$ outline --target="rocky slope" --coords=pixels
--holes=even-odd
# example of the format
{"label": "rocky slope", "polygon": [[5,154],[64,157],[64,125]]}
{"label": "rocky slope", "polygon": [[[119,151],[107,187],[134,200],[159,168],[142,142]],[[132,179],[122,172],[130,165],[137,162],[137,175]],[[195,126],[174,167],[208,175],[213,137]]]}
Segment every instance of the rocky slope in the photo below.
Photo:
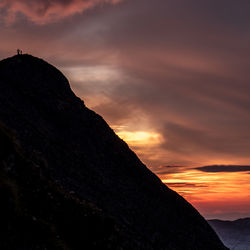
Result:
{"label": "rocky slope", "polygon": [[[148,170],[122,140],[113,132],[102,118],[84,105],[83,101],[76,97],[70,88],[68,81],[57,69],[40,59],[27,55],[20,55],[0,61],[0,121],[14,133],[22,148],[25,158],[39,166],[40,175],[47,176],[46,180],[67,193],[73,193],[80,203],[84,201],[93,204],[102,211],[101,218],[113,218],[114,223],[121,232],[118,246],[124,249],[210,249],[226,249],[208,224],[191,205],[180,196],[165,186],[153,173]],[[108,231],[111,236],[103,239],[115,238],[115,233],[112,227]],[[29,200],[30,198],[28,191],[33,189],[33,184],[24,190]],[[80,223],[77,236],[81,237],[84,232]],[[22,170],[13,178],[23,178]],[[48,206],[48,213],[54,214],[53,208]],[[43,184],[37,180],[34,185],[42,186]],[[82,247],[76,248],[72,244],[70,249],[82,249]],[[72,223],[74,228],[74,219],[69,219]],[[13,164],[14,170],[17,165]],[[64,239],[65,234],[60,237]],[[28,204],[24,202],[24,207]]]}
{"label": "rocky slope", "polygon": [[19,250],[36,249],[49,249],[53,250],[66,249],[83,249],[78,246],[83,246],[87,249],[116,249],[122,245],[122,234],[112,218],[106,217],[101,210],[86,201],[80,200],[72,194],[66,192],[51,180],[49,176],[45,174],[42,168],[45,168],[45,161],[42,162],[34,153],[30,159],[26,158],[22,149],[16,139],[7,128],[0,124],[0,189],[1,205],[0,222],[0,249],[15,249]]}
{"label": "rocky slope", "polygon": [[233,221],[211,220],[208,221],[209,223],[214,229],[217,232],[224,244],[232,250],[250,250],[250,218],[243,218],[245,219],[240,219]]}

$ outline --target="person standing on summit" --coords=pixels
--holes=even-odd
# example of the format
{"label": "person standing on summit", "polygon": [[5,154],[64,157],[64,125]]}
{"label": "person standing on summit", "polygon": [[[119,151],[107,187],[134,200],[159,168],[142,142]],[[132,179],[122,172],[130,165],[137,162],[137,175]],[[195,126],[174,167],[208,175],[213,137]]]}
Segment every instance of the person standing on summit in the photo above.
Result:
{"label": "person standing on summit", "polygon": [[18,55],[22,55],[22,50],[18,49],[17,49],[17,53]]}

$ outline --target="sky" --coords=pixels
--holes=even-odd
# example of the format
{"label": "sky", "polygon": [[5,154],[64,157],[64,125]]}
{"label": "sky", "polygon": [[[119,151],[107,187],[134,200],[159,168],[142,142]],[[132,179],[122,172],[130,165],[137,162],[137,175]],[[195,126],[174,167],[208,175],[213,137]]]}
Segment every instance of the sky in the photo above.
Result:
{"label": "sky", "polygon": [[235,219],[241,217],[250,217],[250,132],[250,2],[246,0],[237,1],[229,0],[94,0],[0,0],[0,59],[11,56],[20,48],[26,53],[43,58],[61,70],[69,80],[73,91],[82,98],[87,106],[101,115],[115,131],[138,155],[142,161],[170,187],[185,197],[206,218]]}

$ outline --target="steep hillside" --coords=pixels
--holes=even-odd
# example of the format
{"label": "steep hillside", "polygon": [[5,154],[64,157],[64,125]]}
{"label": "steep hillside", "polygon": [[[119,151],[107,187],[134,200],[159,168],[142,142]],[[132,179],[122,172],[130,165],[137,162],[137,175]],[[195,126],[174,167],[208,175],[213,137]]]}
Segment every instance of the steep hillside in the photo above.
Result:
{"label": "steep hillside", "polygon": [[29,159],[26,158],[16,140],[10,132],[0,123],[0,194],[1,199],[0,228],[1,233],[0,238],[0,249],[16,249],[20,250],[35,249],[80,249],[79,246],[89,249],[116,249],[123,244],[122,234],[112,219],[103,215],[102,211],[86,201],[80,200],[72,194],[66,192],[49,178],[44,172],[45,165],[45,161],[39,158],[35,154]]}
{"label": "steep hillside", "polygon": [[16,138],[20,141],[26,158],[36,154],[36,158],[46,162],[41,168],[42,172],[47,174],[53,183],[60,185],[65,192],[74,192],[80,201],[84,200],[94,204],[103,211],[103,215],[114,218],[114,222],[124,233],[123,237],[127,243],[122,247],[130,249],[133,241],[133,249],[210,249],[226,249],[208,224],[191,205],[180,196],[168,188],[151,172],[141,162],[129,148],[112,130],[100,116],[87,108],[82,101],[74,95],[66,78],[57,69],[40,59],[27,55],[20,55],[0,61],[0,120],[9,128],[14,131]]}

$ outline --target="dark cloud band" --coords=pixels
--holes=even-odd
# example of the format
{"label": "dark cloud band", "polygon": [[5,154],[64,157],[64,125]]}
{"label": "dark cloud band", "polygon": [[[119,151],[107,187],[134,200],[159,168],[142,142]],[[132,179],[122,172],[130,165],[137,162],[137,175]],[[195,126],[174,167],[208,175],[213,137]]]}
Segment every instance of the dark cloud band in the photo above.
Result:
{"label": "dark cloud band", "polygon": [[197,170],[204,172],[210,173],[225,172],[246,172],[250,171],[250,166],[231,165],[210,165],[212,166],[207,166],[195,168]]}
{"label": "dark cloud band", "polygon": [[199,188],[208,187],[208,185],[202,184],[190,183],[182,182],[180,183],[167,183],[166,182],[167,186],[174,188],[184,188],[182,187],[187,188]]}

